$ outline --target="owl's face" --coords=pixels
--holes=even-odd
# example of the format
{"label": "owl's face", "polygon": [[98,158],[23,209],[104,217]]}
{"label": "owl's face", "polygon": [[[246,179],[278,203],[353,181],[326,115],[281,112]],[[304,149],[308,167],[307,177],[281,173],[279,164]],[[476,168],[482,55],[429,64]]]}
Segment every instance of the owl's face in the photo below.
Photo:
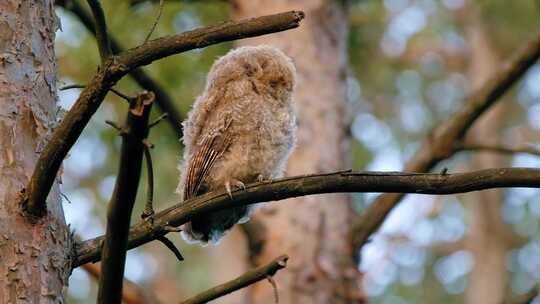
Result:
{"label": "owl's face", "polygon": [[249,81],[254,90],[261,94],[271,96],[270,100],[275,100],[279,102],[289,102],[296,80],[296,71],[291,59],[274,47],[266,46],[257,46],[253,47],[241,47],[229,53],[217,61],[212,68],[209,74],[207,82],[216,88],[223,87],[227,83],[233,81]]}

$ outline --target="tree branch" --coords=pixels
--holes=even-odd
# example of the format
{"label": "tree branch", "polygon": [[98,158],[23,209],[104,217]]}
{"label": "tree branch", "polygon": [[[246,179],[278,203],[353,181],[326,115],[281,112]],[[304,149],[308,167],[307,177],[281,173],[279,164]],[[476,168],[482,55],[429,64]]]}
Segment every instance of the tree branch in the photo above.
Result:
{"label": "tree branch", "polygon": [[101,277],[99,283],[98,299],[97,303],[121,303],[122,291],[127,244],[131,216],[136,196],[140,178],[144,146],[143,141],[148,136],[148,124],[149,116],[154,97],[153,93],[144,92],[131,99],[125,127],[126,132],[122,137],[122,142],[120,162],[115,186],[108,208],[106,233],[103,248],[103,254],[101,266]]}
{"label": "tree branch", "polygon": [[95,25],[96,32],[95,32],[102,65],[109,59],[112,54],[108,34],[105,16],[101,4],[99,0],[87,0],[87,2],[91,8],[92,13],[94,17]]}
{"label": "tree branch", "polygon": [[[226,191],[208,193],[177,204],[165,210],[159,212],[133,226],[130,231],[128,245],[129,249],[136,247],[154,240],[170,231],[167,227],[177,227],[204,213],[251,204],[314,194],[351,192],[378,192],[401,193],[434,194],[452,194],[506,187],[529,187],[540,188],[540,169],[522,168],[498,168],[477,171],[466,173],[448,174],[389,172],[341,172],[291,177],[268,182],[256,183],[247,185],[245,190],[238,190],[233,193],[234,200],[230,199]],[[103,236],[82,242],[78,245],[76,259],[73,263],[74,267],[90,262],[97,262],[100,258],[100,246]]]}
{"label": "tree branch", "polygon": [[291,11],[289,12],[276,14],[240,21],[232,21],[223,23],[220,25],[189,31],[182,34],[164,37],[152,40],[138,47],[127,50],[119,58],[122,64],[129,69],[148,64],[156,60],[193,49],[201,48],[221,42],[235,40],[278,32],[298,27],[300,22],[304,17],[304,13],[300,11]]}
{"label": "tree branch", "polygon": [[[161,111],[168,114],[168,120],[176,134],[177,139],[182,137],[182,126],[181,124],[184,118],[175,106],[173,100],[167,92],[141,68],[131,70],[129,74],[142,89],[153,92],[156,97],[156,102]],[[94,24],[90,15],[76,0],[61,0],[54,3],[72,12],[87,29],[90,33],[96,34]],[[111,34],[109,37],[111,48],[115,55],[124,51],[115,38]]]}
{"label": "tree branch", "polygon": [[271,277],[278,271],[286,267],[288,256],[284,255],[275,259],[269,263],[249,271],[243,275],[233,280],[205,291],[187,300],[180,302],[180,304],[203,304],[228,294],[246,287],[257,282]]}
{"label": "tree branch", "polygon": [[175,54],[198,48],[202,48],[217,43],[262,35],[286,30],[297,27],[304,16],[303,12],[295,11],[283,13],[234,22],[227,22],[219,25],[198,29],[180,34],[152,40],[138,47],[126,51],[108,60],[93,78],[82,92],[74,105],[54,132],[50,140],[41,153],[32,176],[27,187],[22,194],[21,204],[25,212],[34,220],[46,214],[46,199],[63,160],[92,116],[98,108],[110,88],[120,79],[131,71],[141,66],[149,64],[153,61]]}
{"label": "tree branch", "polygon": [[[155,296],[150,292],[145,290],[139,286],[128,279],[124,279],[123,284],[123,288],[122,299],[123,303],[128,304],[159,304],[159,303]],[[97,264],[85,264],[83,267],[85,271],[97,281],[100,279],[101,275],[100,266]]]}
{"label": "tree branch", "polygon": [[[455,152],[454,147],[463,137],[477,119],[499,99],[520,77],[524,75],[528,68],[533,65],[540,56],[540,32],[528,42],[523,49],[517,52],[512,59],[501,65],[497,73],[482,86],[479,90],[468,96],[462,108],[448,119],[433,129],[429,138],[424,141],[421,147],[405,167],[405,171],[418,172],[426,172],[430,170],[442,160],[448,158]],[[397,205],[404,195],[400,194],[386,194],[379,197],[359,216],[355,220],[351,229],[351,241],[354,248],[355,255],[359,254],[359,250],[369,237],[373,233],[378,229],[392,209]]]}

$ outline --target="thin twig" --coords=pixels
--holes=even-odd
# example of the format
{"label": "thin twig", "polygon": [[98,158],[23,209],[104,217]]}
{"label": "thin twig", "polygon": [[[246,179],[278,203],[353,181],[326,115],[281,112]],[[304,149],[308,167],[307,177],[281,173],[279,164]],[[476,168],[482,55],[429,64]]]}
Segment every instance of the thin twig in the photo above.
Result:
{"label": "thin twig", "polygon": [[270,284],[271,284],[274,294],[274,299],[276,304],[280,303],[279,302],[279,294],[277,284],[272,276],[268,275],[266,277]]}
{"label": "thin twig", "polygon": [[246,287],[257,282],[272,276],[278,271],[286,267],[288,256],[284,255],[275,259],[267,264],[249,271],[243,275],[235,279],[207,290],[187,300],[181,302],[180,304],[203,304],[228,294]]}
{"label": "thin twig", "polygon": [[[70,84],[72,85],[67,85],[59,88],[60,92],[61,91],[72,89],[83,89],[87,86],[86,85],[80,84]],[[118,96],[123,99],[127,100],[128,102],[131,101],[134,97],[122,93],[118,90],[114,88],[110,88],[110,92],[111,91]]]}
{"label": "thin twig", "polygon": [[204,47],[221,42],[257,36],[286,30],[297,27],[304,16],[302,12],[294,11],[233,22],[228,22],[220,25],[203,28],[176,35],[151,40],[142,46],[128,50],[114,57],[114,60],[109,60],[97,73],[81,93],[78,99],[55,130],[49,141],[38,158],[34,171],[28,185],[21,195],[21,205],[26,214],[28,219],[35,222],[46,214],[46,200],[62,162],[92,116],[97,110],[110,88],[120,79],[132,70],[162,58],[189,50]]}
{"label": "thin twig", "polygon": [[108,120],[105,120],[105,123],[110,126],[116,130],[122,135],[126,133],[126,132],[125,128],[122,127],[117,124],[116,122]]}
{"label": "thin twig", "polygon": [[[462,140],[475,121],[518,81],[540,56],[540,31],[520,50],[515,53],[511,60],[502,64],[499,69],[479,90],[468,96],[463,106],[447,120],[439,124],[430,132],[431,136],[425,140],[418,151],[406,165],[404,170],[414,172],[428,172],[441,161],[453,155],[455,144]],[[355,219],[350,231],[351,241],[355,258],[359,260],[360,249],[372,233],[378,229],[392,209],[400,202],[404,194],[385,194],[380,196],[359,216]]]}
{"label": "thin twig", "polygon": [[85,85],[79,84],[70,84],[72,85],[67,85],[59,88],[60,92],[61,91],[72,89],[84,89],[85,87]]}
{"label": "thin twig", "polygon": [[172,241],[170,240],[165,236],[161,236],[157,238],[157,240],[164,244],[168,249],[172,251],[175,256],[178,260],[179,261],[183,261],[184,259],[184,258],[180,252],[176,247]]}
{"label": "thin twig", "polygon": [[[178,138],[182,138],[182,127],[181,122],[185,119],[175,106],[173,99],[163,88],[142,69],[138,68],[131,71],[129,74],[142,89],[153,92],[156,96],[156,102],[161,111],[169,114],[169,121]],[[55,4],[59,5],[72,12],[91,33],[95,34],[95,28],[91,17],[81,5],[76,0],[57,0]],[[112,50],[114,54],[118,54],[124,51],[116,40],[111,34],[109,38]]]}
{"label": "thin twig", "polygon": [[110,88],[110,92],[111,91],[119,97],[129,102],[130,102],[137,97],[127,95],[123,93],[116,89],[112,88]]}
{"label": "thin twig", "polygon": [[119,168],[113,193],[108,206],[106,233],[103,245],[102,258],[101,278],[99,284],[97,304],[121,303],[124,271],[128,237],[131,215],[136,197],[141,171],[144,146],[142,142],[148,135],[148,123],[151,107],[154,100],[154,94],[147,92],[142,92],[131,102],[126,121],[126,136],[122,136],[122,143]]}
{"label": "thin twig", "polygon": [[143,44],[147,42],[153,33],[157,25],[158,24],[162,14],[164,4],[164,0],[160,0],[159,5],[159,9],[158,14],[154,22],[153,23],[149,32],[145,38],[143,42]]}
{"label": "thin twig", "polygon": [[103,9],[99,0],[87,0],[92,12],[94,17],[96,33],[96,38],[100,55],[102,66],[104,66],[106,61],[109,59],[112,54],[112,52],[108,35],[108,31],[106,23],[105,16]]}
{"label": "thin twig", "polygon": [[69,198],[66,194],[61,191],[59,191],[60,195],[70,204],[72,204],[71,200]]}
{"label": "thin twig", "polygon": [[[232,201],[226,191],[208,193],[177,204],[150,217],[151,221],[147,219],[136,224],[131,229],[128,245],[130,249],[149,242],[169,232],[165,227],[177,227],[202,214],[262,202],[276,201],[288,198],[322,193],[370,192],[407,193],[444,195],[507,187],[523,187],[540,188],[540,169],[532,168],[496,168],[463,173],[448,174],[391,172],[345,172],[299,176],[246,185],[246,190],[235,190]],[[98,237],[81,243],[77,250],[77,260],[73,262],[74,267],[90,262],[97,262],[100,258],[99,244],[103,237]]]}
{"label": "thin twig", "polygon": [[164,119],[168,117],[168,113],[164,113],[161,115],[152,122],[149,124],[149,128],[152,128],[157,125]]}

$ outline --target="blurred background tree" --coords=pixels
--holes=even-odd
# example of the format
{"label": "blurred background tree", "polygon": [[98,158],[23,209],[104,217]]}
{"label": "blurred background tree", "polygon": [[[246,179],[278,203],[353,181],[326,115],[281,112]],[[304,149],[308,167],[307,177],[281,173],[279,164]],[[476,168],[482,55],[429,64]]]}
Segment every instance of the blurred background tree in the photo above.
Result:
{"label": "blurred background tree", "polygon": [[[539,26],[540,5],[536,1],[474,0],[355,0],[344,9],[348,31],[348,67],[344,75],[347,103],[353,118],[350,125],[352,168],[358,170],[400,170],[432,127],[458,109],[466,95],[493,72],[494,68],[524,43]],[[540,240],[538,236],[540,209],[535,199],[539,194],[537,189],[489,191],[482,194],[439,197],[408,195],[362,251],[361,270],[365,274],[360,284],[372,303],[502,303],[535,290],[540,278]],[[85,239],[103,234],[106,205],[114,184],[120,138],[103,121],[120,119],[127,105],[115,96],[110,94],[65,161],[62,190],[71,203],[63,201],[67,219],[78,235]],[[126,273],[128,278],[153,291],[165,303],[171,303],[244,272],[247,268],[248,253],[226,239],[218,248],[189,246],[173,235],[174,241],[190,262],[180,264],[161,244],[154,242],[129,252]],[[540,147],[540,66],[534,66],[520,83],[476,126],[470,137],[491,142],[502,142],[516,146],[530,144]],[[233,44],[221,44],[158,61],[145,69],[173,98],[180,112],[185,114],[204,84],[204,77],[214,60],[231,48]],[[59,79],[66,84],[87,82],[99,63],[95,40],[69,11],[58,7],[57,12],[63,28],[57,34],[56,49],[59,62]],[[239,2],[166,0],[163,15],[153,37],[175,33],[230,19]],[[158,2],[117,0],[103,2],[110,31],[124,47],[131,47],[143,41],[158,11]],[[168,123],[161,123],[151,134],[155,156],[156,200],[163,207],[177,199],[174,193],[178,174],[176,167],[181,155],[181,144]],[[539,167],[540,159],[529,155],[519,154],[502,158],[487,154],[463,152],[439,165],[453,171],[506,165]],[[76,269],[70,280],[68,303],[94,303],[97,284],[81,269]],[[360,211],[373,200],[376,194],[353,195],[353,206]],[[79,92],[75,90],[59,92],[63,108],[69,108]],[[140,89],[127,76],[117,86],[122,92],[133,93]],[[310,6],[320,1],[298,1],[297,8],[310,13]],[[215,303],[239,303],[243,296],[233,295]],[[245,243],[242,232],[237,231],[226,236]],[[242,16],[256,16],[259,12],[246,11]],[[135,214],[141,214],[143,203],[141,199]]]}

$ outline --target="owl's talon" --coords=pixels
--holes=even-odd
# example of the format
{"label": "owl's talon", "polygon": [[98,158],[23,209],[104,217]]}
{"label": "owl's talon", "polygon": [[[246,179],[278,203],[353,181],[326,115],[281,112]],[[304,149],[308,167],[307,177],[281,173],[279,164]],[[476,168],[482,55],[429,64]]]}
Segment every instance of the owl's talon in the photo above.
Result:
{"label": "owl's talon", "polygon": [[233,199],[231,188],[230,182],[228,181],[225,182],[225,187],[227,192],[230,199]]}
{"label": "owl's talon", "polygon": [[232,193],[232,189],[231,184],[235,186],[236,188],[245,190],[246,188],[244,183],[239,180],[233,179],[229,180],[228,179],[225,183],[225,187],[229,197],[232,199],[233,198]]}
{"label": "owl's talon", "polygon": [[245,184],[242,182],[238,180],[235,180],[234,183],[237,188],[242,188],[240,189],[245,190],[246,188]]}
{"label": "owl's talon", "polygon": [[257,181],[260,183],[265,183],[263,182],[270,183],[274,180],[270,177],[268,179],[264,179],[266,178],[261,174],[260,173],[257,177]]}

